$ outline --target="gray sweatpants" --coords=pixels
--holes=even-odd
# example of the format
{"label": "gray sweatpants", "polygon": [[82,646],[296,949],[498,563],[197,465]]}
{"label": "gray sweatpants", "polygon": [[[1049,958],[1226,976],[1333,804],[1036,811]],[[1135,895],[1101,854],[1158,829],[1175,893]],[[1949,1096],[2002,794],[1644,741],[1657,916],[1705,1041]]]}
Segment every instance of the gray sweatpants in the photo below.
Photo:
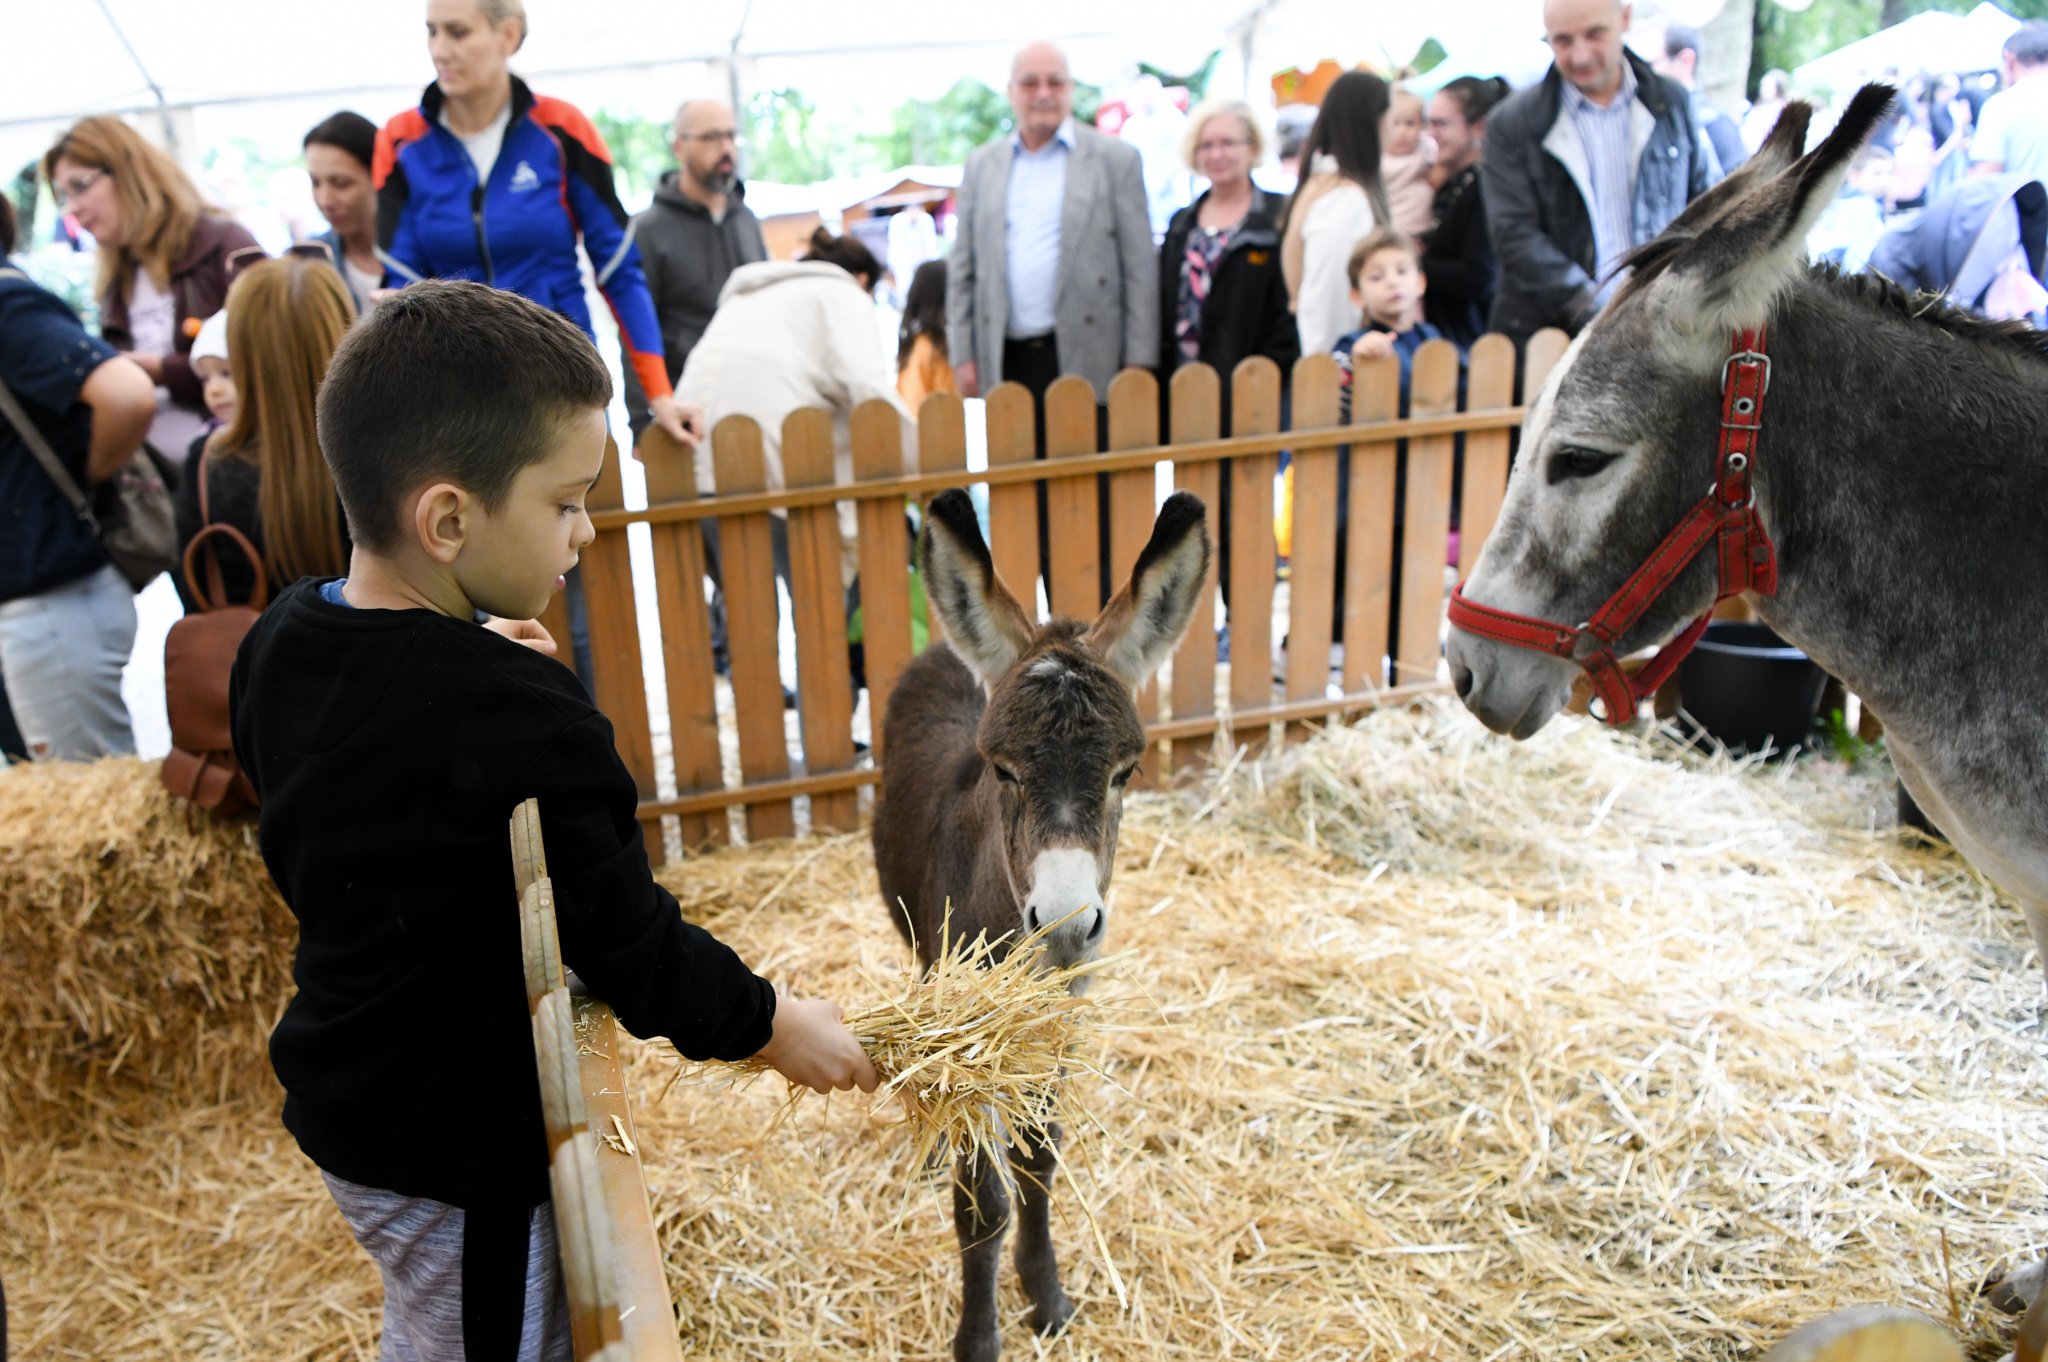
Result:
{"label": "gray sweatpants", "polygon": [[[469,1358],[464,1347],[464,1255],[469,1213],[452,1205],[356,1184],[322,1172],[328,1189],[359,1243],[379,1268],[385,1295],[380,1362],[498,1362],[490,1358]],[[517,1353],[518,1362],[572,1362],[571,1335],[551,1202],[531,1211],[527,1239],[523,1314]],[[510,1321],[499,1321],[508,1336]]]}

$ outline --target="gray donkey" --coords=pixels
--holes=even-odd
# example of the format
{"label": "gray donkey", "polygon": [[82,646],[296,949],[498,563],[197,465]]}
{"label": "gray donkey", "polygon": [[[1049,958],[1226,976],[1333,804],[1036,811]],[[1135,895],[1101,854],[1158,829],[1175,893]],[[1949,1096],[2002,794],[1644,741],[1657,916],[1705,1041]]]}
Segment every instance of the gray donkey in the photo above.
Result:
{"label": "gray donkey", "polygon": [[[1750,597],[1764,619],[1863,697],[1885,724],[1889,749],[1907,789],[1968,859],[2019,901],[2048,966],[2048,629],[2048,337],[1905,293],[1882,279],[1843,276],[1804,262],[1804,239],[1893,93],[1878,85],[1862,89],[1827,140],[1802,157],[1810,110],[1790,104],[1761,152],[1634,256],[1631,278],[1567,352],[1529,412],[1502,514],[1463,593],[1480,606],[1567,625],[1587,620],[1713,483],[1733,332],[1767,326],[1768,361],[1753,476],[1754,506],[1777,550],[1777,592]],[[1454,629],[1447,648],[1454,686],[1472,712],[1494,731],[1528,738],[1565,704],[1584,646],[1567,658]],[[1656,642],[1708,608],[1717,593],[1716,556],[1710,548],[1615,645],[1619,652]]]}
{"label": "gray donkey", "polygon": [[[926,967],[938,952],[948,902],[951,934],[968,940],[985,931],[990,941],[1054,924],[1042,953],[1055,966],[1091,960],[1104,940],[1123,792],[1147,746],[1133,695],[1178,643],[1203,599],[1210,549],[1203,504],[1184,492],[1168,498],[1128,582],[1091,625],[1060,617],[1037,627],[997,577],[967,494],[951,490],[933,500],[918,550],[923,579],[951,646],[930,648],[903,672],[886,709],[887,752],[872,838],[882,896]],[[999,1170],[965,1159],[955,1172],[954,1218],[964,1266],[963,1306],[952,1349],[958,1362],[991,1362],[1000,1354],[995,1285],[1011,1209]],[[1047,1216],[1060,1127],[1015,1132],[1010,1157],[1018,1188],[1016,1265],[1033,1306],[1030,1322],[1041,1335],[1058,1332],[1074,1312],[1060,1282]]]}

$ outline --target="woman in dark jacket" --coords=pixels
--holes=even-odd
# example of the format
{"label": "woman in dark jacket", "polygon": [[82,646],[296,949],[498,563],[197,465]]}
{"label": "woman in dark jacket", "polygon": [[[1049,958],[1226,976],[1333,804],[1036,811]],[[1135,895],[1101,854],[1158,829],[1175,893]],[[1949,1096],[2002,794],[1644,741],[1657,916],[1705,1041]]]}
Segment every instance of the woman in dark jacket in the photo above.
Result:
{"label": "woman in dark jacket", "polygon": [[1425,319],[1465,351],[1484,332],[1496,285],[1496,267],[1479,184],[1486,114],[1511,91],[1504,79],[1461,77],[1447,83],[1431,100],[1427,121],[1438,148],[1437,171],[1445,177],[1435,196],[1432,215],[1435,225],[1424,240],[1421,264],[1427,287],[1424,305]]}
{"label": "woman in dark jacket", "polygon": [[1167,404],[1171,374],[1182,364],[1199,360],[1215,368],[1221,380],[1224,430],[1228,432],[1230,375],[1240,360],[1260,354],[1277,362],[1285,381],[1300,350],[1280,260],[1278,223],[1285,197],[1263,193],[1251,182],[1250,172],[1262,154],[1262,138],[1253,112],[1244,104],[1218,101],[1199,106],[1189,120],[1186,146],[1190,167],[1210,181],[1210,188],[1172,219],[1163,241],[1160,274],[1161,348],[1159,366],[1163,403]]}

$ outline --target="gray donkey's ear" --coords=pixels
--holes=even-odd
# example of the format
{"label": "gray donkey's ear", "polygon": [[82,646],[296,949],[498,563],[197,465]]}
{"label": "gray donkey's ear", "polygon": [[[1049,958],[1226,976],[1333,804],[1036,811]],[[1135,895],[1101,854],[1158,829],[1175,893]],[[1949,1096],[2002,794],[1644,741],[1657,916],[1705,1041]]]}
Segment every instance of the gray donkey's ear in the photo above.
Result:
{"label": "gray donkey's ear", "polygon": [[1180,641],[1204,599],[1211,550],[1204,504],[1190,493],[1176,492],[1162,505],[1151,537],[1139,556],[1131,577],[1089,628],[1087,641],[1127,685],[1140,688]]}
{"label": "gray donkey's ear", "polygon": [[950,645],[986,684],[1007,672],[1029,645],[1035,631],[1027,615],[997,576],[969,496],[955,488],[942,493],[931,502],[919,546],[919,561],[928,599],[938,613]]}
{"label": "gray donkey's ear", "polygon": [[1826,139],[1811,152],[1799,156],[1811,112],[1803,105],[1790,105],[1753,162],[1697,200],[1666,232],[1630,257],[1631,276],[1612,303],[1616,311],[1638,296],[1653,301],[1681,332],[1723,343],[1732,332],[1765,324],[1777,297],[1805,268],[1805,241],[1810,230],[1833,199],[1851,161],[1893,103],[1894,90],[1874,83],[1861,88]]}

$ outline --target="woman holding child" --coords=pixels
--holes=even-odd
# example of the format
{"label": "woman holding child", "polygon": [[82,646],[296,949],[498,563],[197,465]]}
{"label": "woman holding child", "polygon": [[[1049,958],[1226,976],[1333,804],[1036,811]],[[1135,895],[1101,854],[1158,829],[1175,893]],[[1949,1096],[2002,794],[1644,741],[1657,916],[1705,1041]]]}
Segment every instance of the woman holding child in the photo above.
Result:
{"label": "woman holding child", "polygon": [[1437,146],[1436,170],[1441,179],[1433,203],[1433,226],[1423,238],[1421,269],[1428,282],[1425,316],[1441,332],[1465,350],[1484,332],[1494,293],[1496,266],[1485,217],[1479,179],[1486,116],[1511,90],[1501,77],[1483,79],[1467,76],[1452,80],[1433,96],[1429,108],[1429,127]]}
{"label": "woman holding child", "polygon": [[1353,247],[1376,227],[1393,220],[1381,176],[1381,126],[1391,104],[1388,83],[1368,71],[1348,71],[1329,87],[1301,154],[1307,172],[1283,213],[1281,257],[1297,320],[1301,353],[1324,353],[1357,324],[1358,310],[1351,300],[1347,266]]}

